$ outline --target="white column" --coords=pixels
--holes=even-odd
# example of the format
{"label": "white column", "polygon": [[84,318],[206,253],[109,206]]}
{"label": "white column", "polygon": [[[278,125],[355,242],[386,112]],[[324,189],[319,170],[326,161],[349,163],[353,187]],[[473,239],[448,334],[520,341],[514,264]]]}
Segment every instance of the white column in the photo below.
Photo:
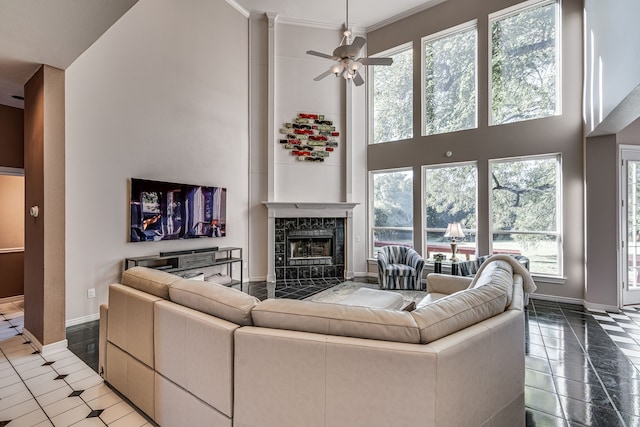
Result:
{"label": "white column", "polygon": [[267,110],[268,120],[268,189],[268,201],[276,201],[275,186],[275,143],[275,134],[276,130],[275,121],[276,96],[275,98],[276,60],[276,22],[278,15],[274,13],[266,13],[268,21],[268,106]]}

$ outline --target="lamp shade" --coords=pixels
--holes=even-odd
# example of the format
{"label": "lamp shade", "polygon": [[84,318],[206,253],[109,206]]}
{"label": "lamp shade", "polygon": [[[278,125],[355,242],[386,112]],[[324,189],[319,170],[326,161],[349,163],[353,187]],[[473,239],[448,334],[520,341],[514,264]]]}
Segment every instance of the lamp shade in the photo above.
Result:
{"label": "lamp shade", "polygon": [[465,237],[461,224],[458,222],[454,223],[449,223],[446,230],[444,237],[461,238]]}

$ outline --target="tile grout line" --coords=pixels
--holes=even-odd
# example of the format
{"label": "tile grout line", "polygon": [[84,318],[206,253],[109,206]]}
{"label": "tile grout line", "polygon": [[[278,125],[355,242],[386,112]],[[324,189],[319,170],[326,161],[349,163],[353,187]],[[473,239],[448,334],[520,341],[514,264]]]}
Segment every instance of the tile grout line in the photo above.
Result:
{"label": "tile grout line", "polygon": [[[26,383],[22,375],[16,368],[2,348],[0,348],[0,351],[3,355],[27,390],[32,397],[35,402],[45,415],[51,424],[55,426],[51,418],[32,391]],[[42,359],[43,363],[49,363],[40,352],[32,345],[31,341],[26,340],[22,334],[22,330],[14,336],[21,336],[24,341],[22,344],[27,344],[33,348],[37,355]],[[62,380],[72,391],[77,391],[66,379],[67,374]],[[79,397],[84,405],[91,411],[93,410],[86,400],[80,396]],[[58,375],[62,375],[53,364],[55,361],[49,366],[52,370],[52,371]],[[108,426],[108,424],[98,416],[93,418],[98,418],[103,425]],[[64,411],[57,415],[61,415],[73,409],[73,407]],[[8,319],[3,315],[6,321],[8,322],[13,326],[10,319]],[[35,410],[25,414],[21,415],[21,417],[29,414],[29,413],[36,411]],[[77,423],[84,421],[82,419],[77,421]],[[63,399],[58,400],[62,401]],[[65,397],[68,398],[69,396]]]}
{"label": "tile grout line", "polygon": [[[587,352],[582,343],[578,338],[578,335],[575,331],[572,324],[569,322],[562,306],[558,305],[563,317],[574,335],[579,345],[583,352],[586,356],[589,364],[596,376],[609,401],[613,407],[617,415],[620,422],[626,427],[627,425],[620,411],[612,398],[601,377],[600,374],[593,364],[591,359],[591,355]],[[599,322],[597,323],[602,327]],[[570,420],[567,417],[566,420]],[[563,409],[564,412],[564,406]]]}
{"label": "tile grout line", "polygon": [[[53,425],[51,419],[35,396],[32,391],[27,385],[24,380],[20,372],[16,368],[3,349],[0,346],[0,351],[27,390],[40,409],[51,423]],[[43,362],[47,362],[38,350],[33,347],[32,343],[24,338],[24,334],[23,336],[21,330],[20,333],[14,336],[21,336],[24,341],[23,344],[27,344],[36,351],[38,355],[43,361]],[[3,318],[13,326],[10,319],[7,319],[5,315],[2,313]],[[21,416],[17,418],[19,418],[30,413],[35,411],[35,410]]]}

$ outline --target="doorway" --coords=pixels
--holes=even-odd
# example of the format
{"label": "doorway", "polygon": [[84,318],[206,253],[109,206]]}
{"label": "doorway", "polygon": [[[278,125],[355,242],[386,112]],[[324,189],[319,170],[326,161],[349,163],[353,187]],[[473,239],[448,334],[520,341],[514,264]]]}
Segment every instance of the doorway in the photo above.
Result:
{"label": "doorway", "polygon": [[3,274],[3,278],[0,284],[0,298],[6,301],[22,296],[24,292],[24,194],[24,169],[0,167],[0,270]]}
{"label": "doorway", "polygon": [[621,236],[621,246],[620,250],[621,258],[622,286],[621,305],[626,306],[640,304],[640,147],[624,146],[621,150],[622,169],[621,174],[621,208],[620,212]]}

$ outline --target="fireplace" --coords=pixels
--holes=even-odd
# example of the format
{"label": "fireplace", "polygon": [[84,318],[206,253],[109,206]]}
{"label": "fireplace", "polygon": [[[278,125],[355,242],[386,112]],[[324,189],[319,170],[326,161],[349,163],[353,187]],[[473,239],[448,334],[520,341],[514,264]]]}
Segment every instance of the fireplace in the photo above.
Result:
{"label": "fireplace", "polygon": [[333,230],[292,230],[286,233],[286,251],[286,264],[290,266],[317,265],[333,265],[334,243],[334,234]]}
{"label": "fireplace", "polygon": [[276,281],[289,280],[331,278],[344,278],[344,218],[276,218],[275,223],[275,259]]}
{"label": "fireplace", "polygon": [[[303,281],[307,279],[349,279],[353,277],[353,210],[359,203],[343,202],[263,202],[268,210],[268,267],[267,282],[272,285],[267,290],[274,293],[276,281]],[[308,245],[304,241],[310,239],[314,242]],[[294,240],[301,240],[297,244],[292,246]],[[301,255],[291,257],[293,248],[293,255]],[[330,249],[332,253],[324,252]]]}

